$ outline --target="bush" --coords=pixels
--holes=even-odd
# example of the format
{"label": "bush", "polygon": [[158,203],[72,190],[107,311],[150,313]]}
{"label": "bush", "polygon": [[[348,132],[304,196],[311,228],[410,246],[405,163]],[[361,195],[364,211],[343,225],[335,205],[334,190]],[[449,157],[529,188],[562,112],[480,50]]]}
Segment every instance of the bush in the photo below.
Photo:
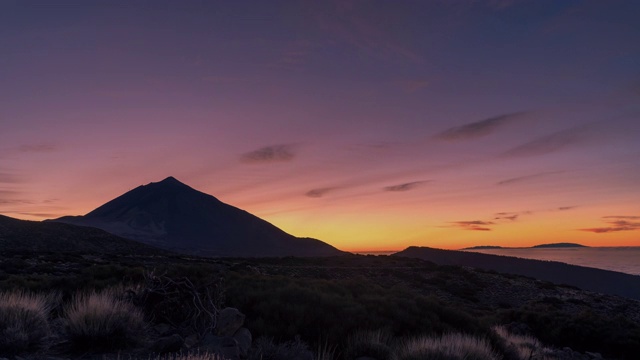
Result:
{"label": "bush", "polygon": [[155,360],[223,360],[223,358],[216,354],[208,353],[203,353],[201,354],[186,354],[172,355],[168,355],[160,357],[155,358]]}
{"label": "bush", "polygon": [[394,360],[499,360],[501,357],[493,351],[487,341],[483,339],[468,335],[460,334],[448,334],[439,338],[429,337],[420,337],[405,341],[399,345],[391,358]]}
{"label": "bush", "polygon": [[118,298],[113,290],[106,290],[99,293],[94,292],[87,294],[78,294],[66,311],[67,324],[66,329],[70,341],[75,349],[84,349],[107,350],[126,347],[138,344],[146,333],[146,325],[142,312],[136,308],[130,303]]}
{"label": "bush", "polygon": [[544,354],[550,350],[542,345],[538,339],[530,335],[526,335],[514,334],[508,331],[505,326],[497,326],[493,328],[494,331],[502,341],[506,351],[511,354],[514,354],[517,359],[527,360],[537,358],[543,358]]}
{"label": "bush", "polygon": [[22,292],[4,292],[0,294],[0,354],[14,354],[24,352],[30,350],[38,350],[45,347],[47,338],[50,334],[50,329],[48,321],[48,316],[52,305],[51,297]]}
{"label": "bush", "polygon": [[313,360],[313,354],[309,349],[308,345],[297,337],[292,341],[276,344],[271,337],[259,337],[254,343],[252,347],[252,351],[249,357],[250,360],[289,360],[293,359],[302,360]]}
{"label": "bush", "polygon": [[348,337],[347,343],[345,349],[345,359],[354,359],[364,356],[377,359],[388,359],[391,352],[391,348],[390,346],[392,338],[391,334],[387,331],[381,330],[358,331]]}

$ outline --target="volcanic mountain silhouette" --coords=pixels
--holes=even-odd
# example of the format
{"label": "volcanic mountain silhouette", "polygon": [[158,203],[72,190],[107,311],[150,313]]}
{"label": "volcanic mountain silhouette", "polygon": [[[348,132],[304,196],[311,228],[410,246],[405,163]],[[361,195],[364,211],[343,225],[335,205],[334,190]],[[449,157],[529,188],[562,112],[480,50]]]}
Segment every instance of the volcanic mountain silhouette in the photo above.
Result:
{"label": "volcanic mountain silhouette", "polygon": [[204,256],[227,256],[250,257],[275,256],[328,256],[342,254],[340,250],[319,240],[308,238],[298,238],[285,232],[273,225],[245,211],[224,203],[212,196],[193,189],[171,176],[159,182],[140,186],[112,200],[83,216],[66,216],[52,221],[99,228],[119,236],[176,252]]}

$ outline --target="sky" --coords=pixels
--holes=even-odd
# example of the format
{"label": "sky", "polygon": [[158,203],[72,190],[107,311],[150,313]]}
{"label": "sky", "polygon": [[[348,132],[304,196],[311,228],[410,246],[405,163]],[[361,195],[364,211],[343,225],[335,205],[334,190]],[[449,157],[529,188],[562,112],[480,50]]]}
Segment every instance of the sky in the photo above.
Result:
{"label": "sky", "polygon": [[346,251],[398,250],[414,245],[451,249],[482,245],[523,246],[555,242],[577,242],[592,246],[640,246],[640,1],[475,0],[387,1],[365,0],[236,1],[0,0],[0,214],[26,220],[40,220],[86,213],[133,188],[171,176],[195,188],[252,213],[297,236],[315,237]]}

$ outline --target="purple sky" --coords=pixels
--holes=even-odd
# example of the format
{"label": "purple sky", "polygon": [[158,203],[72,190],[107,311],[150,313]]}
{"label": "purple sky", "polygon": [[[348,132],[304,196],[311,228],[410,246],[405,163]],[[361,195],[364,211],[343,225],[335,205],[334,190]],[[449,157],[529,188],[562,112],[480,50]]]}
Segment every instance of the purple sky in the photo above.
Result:
{"label": "purple sky", "polygon": [[572,240],[594,245],[640,245],[640,2],[636,1],[118,1],[54,1],[0,0],[0,214],[25,219],[40,219],[85,213],[134,187],[170,176],[262,217],[294,235],[318,237],[343,249],[398,249],[408,245],[455,247],[488,243],[503,245]]}

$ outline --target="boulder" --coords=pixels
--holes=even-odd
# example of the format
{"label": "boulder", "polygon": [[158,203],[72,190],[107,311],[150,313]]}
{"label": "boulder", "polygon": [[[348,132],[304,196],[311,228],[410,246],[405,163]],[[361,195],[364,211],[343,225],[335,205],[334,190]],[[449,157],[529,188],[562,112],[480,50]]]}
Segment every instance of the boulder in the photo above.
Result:
{"label": "boulder", "polygon": [[234,335],[242,326],[244,322],[245,315],[241,313],[238,309],[232,308],[225,308],[219,312],[217,322],[216,331],[216,335],[224,337],[230,337]]}
{"label": "boulder", "polygon": [[252,335],[250,331],[246,328],[242,327],[236,331],[233,337],[237,342],[241,358],[247,358],[252,342]]}

